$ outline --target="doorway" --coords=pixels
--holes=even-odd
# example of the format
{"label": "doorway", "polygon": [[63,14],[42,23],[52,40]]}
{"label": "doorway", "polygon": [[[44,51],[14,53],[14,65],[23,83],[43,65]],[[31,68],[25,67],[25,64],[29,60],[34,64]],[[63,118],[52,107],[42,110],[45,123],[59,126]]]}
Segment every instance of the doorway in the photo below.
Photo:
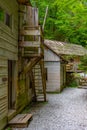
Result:
{"label": "doorway", "polygon": [[11,109],[15,109],[15,105],[16,95],[16,85],[15,87],[16,83],[16,80],[15,82],[16,76],[16,62],[11,60],[8,60],[8,109],[10,110]]}

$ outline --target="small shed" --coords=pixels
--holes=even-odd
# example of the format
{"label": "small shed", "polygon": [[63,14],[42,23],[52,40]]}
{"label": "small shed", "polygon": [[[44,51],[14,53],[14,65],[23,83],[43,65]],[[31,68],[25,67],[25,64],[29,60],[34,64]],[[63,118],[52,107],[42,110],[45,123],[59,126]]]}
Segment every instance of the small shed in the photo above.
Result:
{"label": "small shed", "polygon": [[66,83],[66,65],[67,63],[65,59],[66,59],[66,55],[67,56],[73,55],[79,57],[85,55],[87,52],[87,50],[83,47],[80,45],[72,44],[56,41],[48,40],[44,40],[44,58],[45,66],[46,80],[47,92],[60,92],[64,87]]}
{"label": "small shed", "polygon": [[46,82],[46,87],[47,85],[46,91],[49,92],[60,92],[62,90],[66,83],[66,62],[60,55],[55,52],[54,53],[54,48],[50,48],[52,47],[51,44],[52,41],[45,40],[44,45],[44,58],[45,66]]}

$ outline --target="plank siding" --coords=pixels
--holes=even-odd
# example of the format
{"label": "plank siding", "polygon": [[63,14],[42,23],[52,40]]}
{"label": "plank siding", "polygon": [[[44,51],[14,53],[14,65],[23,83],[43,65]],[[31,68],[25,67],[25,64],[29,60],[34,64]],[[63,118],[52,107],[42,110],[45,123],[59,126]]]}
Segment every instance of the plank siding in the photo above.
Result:
{"label": "plank siding", "polygon": [[[16,105],[17,113],[19,113],[22,109],[23,111],[23,108],[31,102],[32,98],[32,91],[30,87],[30,78],[28,73],[27,77],[26,79],[26,74],[21,74],[19,80],[18,80],[17,95]],[[18,62],[18,68],[19,72],[23,70],[22,69],[24,65],[23,62],[24,64],[23,59],[21,61],[21,58]]]}
{"label": "plank siding", "polygon": [[50,50],[45,47],[44,54],[44,61],[60,61],[60,58]]}
{"label": "plank siding", "polygon": [[23,111],[23,108],[31,102],[32,98],[32,90],[30,88],[30,84],[26,85],[26,83],[29,78],[29,76],[26,81],[25,78],[19,80],[18,85],[19,86],[17,92],[18,92],[17,97],[16,105],[17,109],[16,107],[17,111],[18,114],[22,109]]}
{"label": "plank siding", "polygon": [[60,62],[55,62],[51,61],[53,62],[45,62],[45,68],[47,68],[47,79],[46,83],[47,89],[46,91],[49,92],[56,92],[54,91],[59,92],[60,90]]}
{"label": "plank siding", "polygon": [[[7,81],[3,81],[3,78],[7,78],[8,79],[7,75],[8,76],[7,62],[7,60],[5,58],[1,57],[0,58],[0,123],[4,118],[7,118],[8,109],[8,99],[7,101],[8,97],[7,99],[8,95],[8,91],[7,90],[8,86],[8,82]],[[0,125],[0,130],[4,125],[5,127],[6,121],[7,119],[5,121],[5,122]]]}
{"label": "plank siding", "polygon": [[[0,21],[0,129],[5,129],[3,128],[7,125],[8,111],[8,60],[12,60],[17,61],[18,59],[18,4],[16,0],[0,0],[0,6],[4,11],[4,12],[9,14],[10,16],[11,14],[11,25],[9,28],[6,24],[5,26],[5,22]],[[13,85],[17,85],[17,77],[15,77],[16,81],[15,79],[15,84]],[[17,68],[16,66],[16,70],[17,72]]]}
{"label": "plank siding", "polygon": [[[0,55],[4,56],[12,60],[17,60],[18,56],[17,58],[18,48],[18,5],[16,1],[17,0],[12,1],[8,0],[0,0],[0,7],[2,7],[4,11],[10,14],[11,16],[12,14],[12,25],[13,26],[9,27],[4,23],[0,21]],[[5,52],[7,53],[4,53]]]}

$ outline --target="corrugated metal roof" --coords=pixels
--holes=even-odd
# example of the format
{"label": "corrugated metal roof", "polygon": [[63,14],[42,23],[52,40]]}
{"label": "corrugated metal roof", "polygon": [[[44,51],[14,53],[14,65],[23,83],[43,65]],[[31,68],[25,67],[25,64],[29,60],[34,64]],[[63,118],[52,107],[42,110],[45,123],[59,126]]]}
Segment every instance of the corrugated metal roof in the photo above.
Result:
{"label": "corrugated metal roof", "polygon": [[48,40],[44,40],[44,45],[46,46],[55,53],[61,55],[73,55],[82,56],[86,54],[87,54],[87,50],[83,47],[80,45],[68,43],[57,41]]}

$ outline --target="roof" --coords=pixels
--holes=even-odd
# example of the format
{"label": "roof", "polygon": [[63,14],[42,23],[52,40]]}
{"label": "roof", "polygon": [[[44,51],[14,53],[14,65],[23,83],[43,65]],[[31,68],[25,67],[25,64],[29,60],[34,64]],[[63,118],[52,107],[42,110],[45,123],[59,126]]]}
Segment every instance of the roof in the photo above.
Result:
{"label": "roof", "polygon": [[82,56],[87,54],[87,50],[83,47],[80,45],[68,43],[57,41],[48,40],[44,40],[44,45],[58,55],[71,55]]}

